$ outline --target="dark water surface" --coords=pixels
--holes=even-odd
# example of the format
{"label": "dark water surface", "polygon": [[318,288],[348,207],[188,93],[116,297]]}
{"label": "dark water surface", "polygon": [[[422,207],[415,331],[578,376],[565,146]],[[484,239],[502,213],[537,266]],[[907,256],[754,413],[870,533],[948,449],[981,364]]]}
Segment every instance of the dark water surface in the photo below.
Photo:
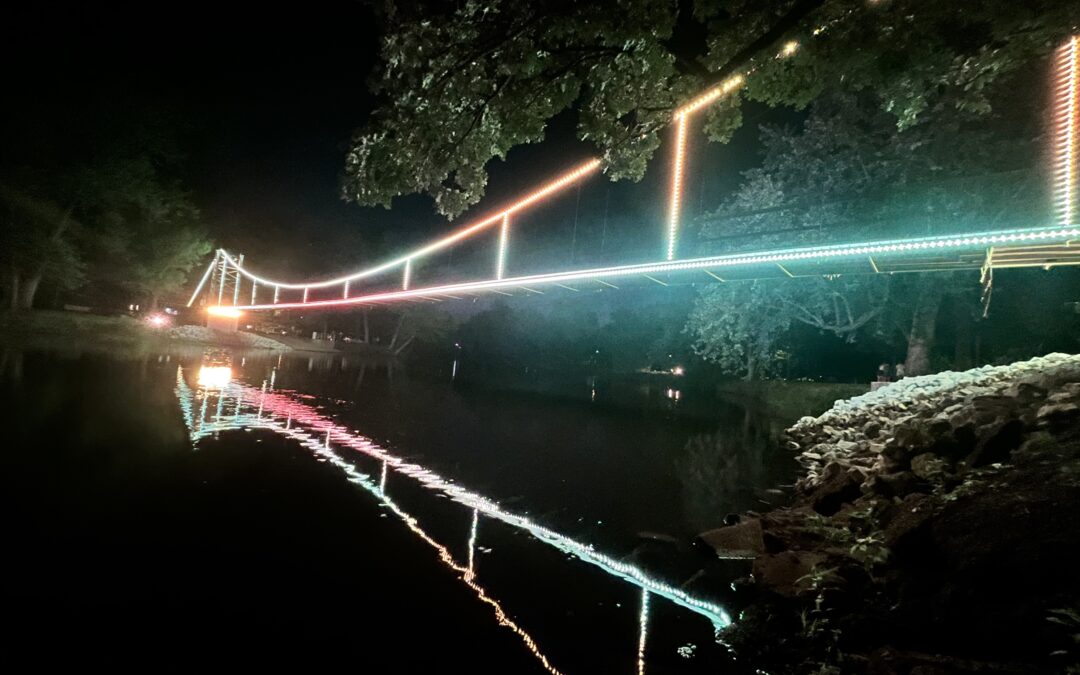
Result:
{"label": "dark water surface", "polygon": [[743,672],[713,636],[732,614],[726,583],[747,571],[743,561],[715,561],[686,542],[701,529],[717,526],[726,512],[763,507],[770,488],[791,478],[793,469],[775,448],[779,421],[660,385],[613,386],[584,377],[562,397],[487,389],[346,357],[273,357],[201,352],[132,355],[4,350],[0,368],[3,406],[4,660],[14,661],[136,664],[153,669],[241,664],[346,665],[357,672],[646,673]]}

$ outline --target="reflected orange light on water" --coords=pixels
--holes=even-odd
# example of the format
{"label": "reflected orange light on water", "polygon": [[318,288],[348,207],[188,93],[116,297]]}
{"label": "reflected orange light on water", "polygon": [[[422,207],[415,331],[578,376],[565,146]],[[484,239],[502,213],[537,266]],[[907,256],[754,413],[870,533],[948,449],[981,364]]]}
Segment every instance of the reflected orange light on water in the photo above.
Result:
{"label": "reflected orange light on water", "polygon": [[197,379],[198,386],[210,389],[220,389],[226,387],[230,382],[232,378],[232,369],[228,366],[202,366],[199,371]]}

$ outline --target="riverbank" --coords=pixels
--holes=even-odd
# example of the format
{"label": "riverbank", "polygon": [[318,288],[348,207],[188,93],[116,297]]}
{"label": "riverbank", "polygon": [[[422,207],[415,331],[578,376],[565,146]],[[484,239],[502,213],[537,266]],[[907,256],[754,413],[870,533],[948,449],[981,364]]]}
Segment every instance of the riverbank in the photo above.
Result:
{"label": "riverbank", "polygon": [[1005,366],[911,378],[836,404],[822,416],[802,419],[787,431],[788,444],[804,468],[788,508],[744,515],[739,523],[703,534],[701,539],[719,551],[753,557],[753,578],[737,585],[743,602],[742,617],[723,637],[739,654],[773,673],[1029,673],[1080,672],[1080,588],[1073,552],[1080,537],[1080,356],[1055,354]]}
{"label": "riverbank", "polygon": [[190,325],[159,328],[137,319],[125,316],[104,316],[71,312],[36,310],[28,312],[8,312],[0,314],[0,339],[7,344],[19,346],[82,343],[142,349],[174,344],[182,344],[237,348],[251,350],[291,351],[292,347],[269,337],[241,331],[233,332],[216,331],[205,327]]}

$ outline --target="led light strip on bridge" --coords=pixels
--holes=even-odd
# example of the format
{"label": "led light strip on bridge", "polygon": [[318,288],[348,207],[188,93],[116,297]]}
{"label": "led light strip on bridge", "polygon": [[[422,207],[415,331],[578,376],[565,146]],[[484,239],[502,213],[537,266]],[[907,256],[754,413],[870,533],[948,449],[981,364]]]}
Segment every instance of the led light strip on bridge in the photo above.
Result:
{"label": "led light strip on bridge", "polygon": [[[639,568],[598,552],[590,545],[579,542],[532,521],[527,517],[504,510],[495,502],[446,479],[431,470],[399,458],[362,436],[321,415],[312,407],[275,392],[243,385],[224,376],[207,378],[211,385],[203,389],[217,389],[219,393],[216,411],[209,423],[203,422],[210,413],[205,408],[209,397],[203,396],[204,408],[196,418],[194,407],[194,393],[184,380],[182,368],[178,368],[176,393],[193,441],[221,431],[247,426],[265,428],[302,439],[303,428],[315,435],[306,439],[329,450],[335,447],[348,448],[380,461],[394,471],[413,479],[427,489],[445,495],[454,501],[490,518],[527,532],[539,540],[653,594],[664,598],[709,620],[717,631],[731,624],[731,618],[721,606],[694,597],[679,588],[650,577]],[[226,411],[224,398],[236,397],[230,413]],[[356,472],[350,463],[342,461],[342,466]],[[244,406],[258,412],[241,413]]]}
{"label": "led light strip on bridge", "polygon": [[[348,298],[269,304],[237,305],[236,310],[263,310],[329,307],[386,302],[452,294],[458,292],[482,292],[510,288],[651,274],[738,267],[798,261],[817,261],[859,256],[915,253],[919,252],[973,249],[995,246],[1049,242],[1064,242],[1080,236],[1080,229],[1055,227],[984,232],[959,235],[890,240],[839,245],[807,247],[638,264],[477,281],[361,295]],[[231,261],[232,257],[222,252]]]}

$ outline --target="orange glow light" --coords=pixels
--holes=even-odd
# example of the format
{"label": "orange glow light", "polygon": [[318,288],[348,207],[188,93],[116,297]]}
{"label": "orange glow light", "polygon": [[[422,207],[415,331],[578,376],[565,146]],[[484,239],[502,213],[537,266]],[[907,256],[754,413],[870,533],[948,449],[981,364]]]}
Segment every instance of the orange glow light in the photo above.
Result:
{"label": "orange glow light", "polygon": [[228,366],[202,366],[199,371],[197,379],[198,386],[210,389],[221,389],[228,385],[232,378],[232,369]]}
{"label": "orange glow light", "polygon": [[231,307],[223,306],[211,306],[207,307],[207,313],[214,316],[218,316],[230,318],[238,318],[243,315],[241,311]]}

